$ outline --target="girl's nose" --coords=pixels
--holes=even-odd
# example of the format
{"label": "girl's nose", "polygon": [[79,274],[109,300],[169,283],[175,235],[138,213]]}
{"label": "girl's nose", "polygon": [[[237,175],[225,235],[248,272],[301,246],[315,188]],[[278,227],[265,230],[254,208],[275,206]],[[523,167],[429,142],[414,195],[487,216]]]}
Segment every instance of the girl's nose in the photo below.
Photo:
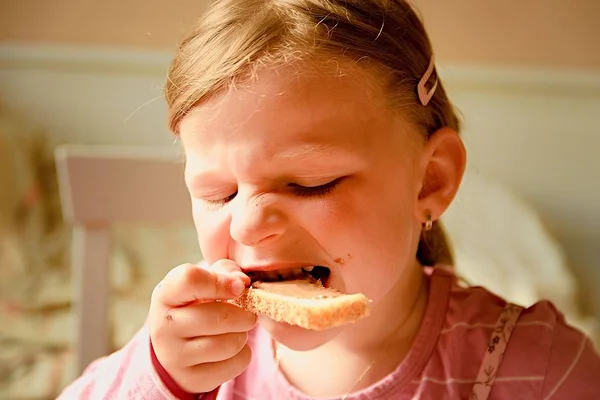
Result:
{"label": "girl's nose", "polygon": [[243,198],[239,192],[234,200],[236,203],[233,208],[231,216],[230,233],[231,237],[237,242],[247,246],[259,246],[275,240],[284,233],[286,224],[286,219],[282,210],[277,207],[274,196],[266,194],[250,196]]}

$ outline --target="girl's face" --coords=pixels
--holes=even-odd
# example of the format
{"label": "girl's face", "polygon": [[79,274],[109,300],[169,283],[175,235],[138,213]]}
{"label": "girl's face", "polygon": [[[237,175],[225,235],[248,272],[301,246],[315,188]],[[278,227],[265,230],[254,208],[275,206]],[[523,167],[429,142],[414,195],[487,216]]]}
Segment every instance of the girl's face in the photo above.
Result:
{"label": "girl's face", "polygon": [[[301,78],[292,69],[264,72],[250,84],[232,90],[203,104],[185,117],[179,128],[187,159],[185,177],[192,199],[193,214],[202,253],[209,265],[223,258],[234,260],[245,271],[280,269],[311,266],[326,266],[332,271],[327,285],[347,293],[363,293],[373,301],[373,308],[394,290],[405,269],[416,264],[415,255],[425,211],[420,196],[427,167],[423,159],[427,147],[422,136],[395,115],[380,89],[369,83],[367,73],[351,67],[347,72],[335,74],[324,70]],[[291,336],[315,344],[332,337],[336,332],[314,333],[270,321],[262,321],[279,342],[296,342]]]}

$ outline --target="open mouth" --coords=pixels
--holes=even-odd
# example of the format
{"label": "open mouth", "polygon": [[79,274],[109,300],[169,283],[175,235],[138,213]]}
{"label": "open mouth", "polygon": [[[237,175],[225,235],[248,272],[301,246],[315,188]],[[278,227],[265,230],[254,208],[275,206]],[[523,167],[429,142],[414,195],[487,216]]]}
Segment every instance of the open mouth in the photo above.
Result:
{"label": "open mouth", "polygon": [[322,266],[307,266],[307,267],[265,271],[256,271],[248,272],[247,274],[252,283],[257,282],[276,282],[296,280],[306,280],[315,283],[319,283],[327,288],[331,272],[329,268]]}

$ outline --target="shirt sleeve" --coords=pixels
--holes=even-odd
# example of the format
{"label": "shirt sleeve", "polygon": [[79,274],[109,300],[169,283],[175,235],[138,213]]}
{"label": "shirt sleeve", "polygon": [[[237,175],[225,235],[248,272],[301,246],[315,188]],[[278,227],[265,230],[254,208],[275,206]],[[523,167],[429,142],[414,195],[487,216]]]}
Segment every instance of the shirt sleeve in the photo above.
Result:
{"label": "shirt sleeve", "polygon": [[171,393],[152,364],[149,334],[144,326],[125,347],[110,355],[97,360],[90,365],[79,378],[72,383],[59,395],[58,400],[117,399],[142,400],[179,400],[177,396]]}
{"label": "shirt sleeve", "polygon": [[162,382],[175,397],[180,400],[216,400],[219,388],[209,393],[197,394],[186,392],[169,374],[159,361],[154,351],[151,341],[150,342],[150,347],[151,359],[154,369],[159,376]]}
{"label": "shirt sleeve", "polygon": [[600,399],[600,355],[589,338],[579,331],[566,323],[563,317],[559,313],[554,327],[549,357],[542,393],[542,400],[569,400],[573,399],[584,400],[593,400]]}

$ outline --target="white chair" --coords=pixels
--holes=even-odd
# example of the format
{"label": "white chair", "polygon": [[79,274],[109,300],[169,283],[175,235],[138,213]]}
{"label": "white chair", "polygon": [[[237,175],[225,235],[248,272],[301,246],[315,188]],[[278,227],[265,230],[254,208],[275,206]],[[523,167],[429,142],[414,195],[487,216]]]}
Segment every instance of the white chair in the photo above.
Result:
{"label": "white chair", "polygon": [[64,217],[67,223],[73,227],[72,255],[75,324],[76,356],[77,372],[81,373],[90,362],[109,353],[108,332],[108,303],[110,290],[108,276],[111,247],[111,225],[122,222],[156,222],[191,221],[190,199],[184,184],[183,165],[176,149],[168,147],[129,147],[65,145],[56,149],[56,157],[59,185]]}

